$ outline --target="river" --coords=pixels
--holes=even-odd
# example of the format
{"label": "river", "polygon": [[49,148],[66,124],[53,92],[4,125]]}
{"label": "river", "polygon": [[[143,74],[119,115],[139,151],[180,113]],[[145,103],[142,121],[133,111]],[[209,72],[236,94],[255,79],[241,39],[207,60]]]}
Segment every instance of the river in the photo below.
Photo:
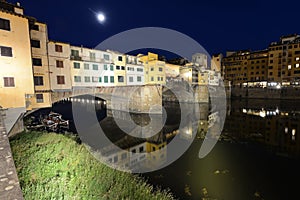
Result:
{"label": "river", "polygon": [[[200,105],[201,117],[197,118],[199,122],[198,133],[194,137],[180,129],[181,114],[179,105],[174,103],[164,103],[167,119],[163,129],[155,139],[157,145],[164,142],[168,143],[179,134],[181,141],[188,141],[192,144],[181,157],[168,166],[156,171],[141,174],[139,175],[147,179],[149,183],[164,189],[168,189],[179,199],[224,199],[228,200],[267,199],[298,199],[299,194],[298,190],[297,177],[300,177],[300,136],[300,104],[295,101],[265,100],[232,100],[227,102],[226,117],[221,137],[210,153],[201,160],[198,155],[206,132],[217,124],[220,130],[222,123],[210,119],[210,115],[214,112],[221,115],[222,111],[212,110],[211,106],[205,104]],[[117,142],[124,150],[143,143],[127,136],[117,125],[110,112],[106,110],[104,102],[100,102],[96,107],[98,120],[106,135],[113,142]],[[72,109],[72,104],[85,109],[87,103],[66,101],[55,104],[51,110],[62,114],[63,118],[71,121],[71,131],[78,132],[73,122]],[[131,114],[131,118],[138,124],[149,124],[150,119],[148,115]],[[165,162],[171,154],[170,149],[166,148],[164,154],[158,162]],[[50,111],[50,109],[42,109],[34,115],[44,114]],[[110,162],[118,162],[110,154]],[[86,99],[91,97],[78,97],[78,99]],[[126,118],[121,120],[126,124]],[[122,118],[122,112],[119,117]]]}

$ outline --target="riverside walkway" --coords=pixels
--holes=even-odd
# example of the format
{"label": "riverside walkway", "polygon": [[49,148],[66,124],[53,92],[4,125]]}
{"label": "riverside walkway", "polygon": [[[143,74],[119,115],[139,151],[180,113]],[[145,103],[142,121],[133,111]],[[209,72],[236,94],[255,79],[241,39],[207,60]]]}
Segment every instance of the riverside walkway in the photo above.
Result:
{"label": "riverside walkway", "polygon": [[4,123],[3,116],[1,109],[0,110],[0,199],[3,200],[23,200],[23,195],[20,187],[18,178],[15,166],[13,159],[9,141]]}

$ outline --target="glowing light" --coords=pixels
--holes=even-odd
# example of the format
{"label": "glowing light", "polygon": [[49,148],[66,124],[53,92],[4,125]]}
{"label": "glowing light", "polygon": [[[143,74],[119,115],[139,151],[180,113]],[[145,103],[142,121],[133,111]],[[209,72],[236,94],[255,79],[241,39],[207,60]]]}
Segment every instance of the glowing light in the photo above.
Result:
{"label": "glowing light", "polygon": [[104,14],[103,13],[99,13],[98,15],[97,13],[97,18],[99,21],[99,22],[103,23],[105,20],[106,19]]}

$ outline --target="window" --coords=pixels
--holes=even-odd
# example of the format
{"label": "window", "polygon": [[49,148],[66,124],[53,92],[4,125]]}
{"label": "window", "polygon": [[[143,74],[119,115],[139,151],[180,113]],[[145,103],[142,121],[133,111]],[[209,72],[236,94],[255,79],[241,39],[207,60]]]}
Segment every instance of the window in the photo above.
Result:
{"label": "window", "polygon": [[270,60],[270,63],[273,63],[273,60]]}
{"label": "window", "polygon": [[110,65],[110,70],[113,71],[114,71],[114,66],[112,65]]}
{"label": "window", "polygon": [[57,84],[60,85],[64,85],[65,83],[65,77],[63,76],[57,76]]}
{"label": "window", "polygon": [[133,77],[129,77],[129,82],[133,82]]}
{"label": "window", "polygon": [[80,63],[75,62],[73,63],[74,69],[80,69]]}
{"label": "window", "polygon": [[4,77],[4,87],[15,87],[14,77]]}
{"label": "window", "polygon": [[0,18],[0,29],[8,31],[12,30],[10,28],[10,21],[5,19]]}
{"label": "window", "polygon": [[137,82],[142,82],[142,80],[141,76],[137,76]]}
{"label": "window", "polygon": [[41,76],[34,76],[34,85],[37,86],[43,86],[44,85],[43,81],[43,77]]}
{"label": "window", "polygon": [[119,82],[123,83],[124,81],[124,76],[118,76],[118,82]]}
{"label": "window", "polygon": [[139,72],[143,72],[143,69],[141,68],[137,68],[138,73]]}
{"label": "window", "polygon": [[94,83],[99,82],[99,78],[97,77],[92,77],[92,82]]}
{"label": "window", "polygon": [[163,79],[165,78],[161,77],[161,81],[165,80]]}
{"label": "window", "polygon": [[299,63],[295,64],[295,67],[298,68],[299,68]]}
{"label": "window", "polygon": [[124,152],[121,156],[122,161],[123,160],[127,158],[127,154],[125,153]]}
{"label": "window", "polygon": [[300,58],[298,57],[296,57],[295,60],[298,61],[300,60]]}
{"label": "window", "polygon": [[105,54],[104,53],[104,58],[105,60],[109,60],[110,59],[109,55]]}
{"label": "window", "polygon": [[154,81],[154,77],[151,77],[151,81]]}
{"label": "window", "polygon": [[159,70],[161,73],[163,70],[163,68],[160,67]]}
{"label": "window", "polygon": [[157,77],[157,81],[160,81],[160,77]]}
{"label": "window", "polygon": [[151,67],[150,71],[154,71],[154,69],[155,68]]}
{"label": "window", "polygon": [[104,83],[108,83],[108,76],[104,76]]}
{"label": "window", "polygon": [[38,40],[31,40],[31,46],[35,48],[41,48],[40,43],[40,41]]}
{"label": "window", "polygon": [[102,77],[99,77],[99,81],[101,84],[102,80]]}
{"label": "window", "polygon": [[288,70],[291,70],[291,67],[293,66],[289,65],[288,66]]}
{"label": "window", "polygon": [[1,56],[12,57],[12,48],[10,47],[0,46],[0,54]]}
{"label": "window", "polygon": [[39,103],[43,103],[44,102],[43,95],[44,94],[36,94],[36,102]]}
{"label": "window", "polygon": [[123,60],[122,56],[118,56],[118,61],[122,61]]}
{"label": "window", "polygon": [[64,67],[63,62],[64,61],[56,60],[56,67],[59,68],[63,68]]}
{"label": "window", "polygon": [[78,57],[79,55],[79,51],[77,50],[71,50],[71,56]]}
{"label": "window", "polygon": [[58,52],[63,52],[63,48],[62,45],[55,45],[55,51]]}
{"label": "window", "polygon": [[84,64],[84,68],[85,70],[89,70],[89,64],[85,63]]}
{"label": "window", "polygon": [[32,30],[40,31],[39,30],[39,25],[36,24],[32,26]]}
{"label": "window", "polygon": [[90,59],[91,61],[95,61],[96,59],[96,54],[91,52],[90,53]]}
{"label": "window", "polygon": [[93,65],[93,70],[98,70],[98,65],[94,64]]}
{"label": "window", "polygon": [[33,58],[32,61],[34,66],[42,66],[42,59],[38,58]]}
{"label": "window", "polygon": [[130,71],[134,71],[134,68],[132,67],[127,67],[127,70]]}
{"label": "window", "polygon": [[110,76],[110,82],[113,83],[114,83],[114,76]]}
{"label": "window", "polygon": [[106,64],[104,66],[104,70],[108,70],[108,68]]}
{"label": "window", "polygon": [[125,70],[125,67],[123,66],[121,66],[121,70]]}
{"label": "window", "polygon": [[120,70],[120,66],[116,66],[116,70]]}
{"label": "window", "polygon": [[81,82],[81,76],[74,76],[74,82]]}
{"label": "window", "polygon": [[85,76],[84,78],[85,82],[91,82],[90,77],[89,76]]}
{"label": "window", "polygon": [[143,146],[139,148],[139,152],[144,152],[144,147]]}

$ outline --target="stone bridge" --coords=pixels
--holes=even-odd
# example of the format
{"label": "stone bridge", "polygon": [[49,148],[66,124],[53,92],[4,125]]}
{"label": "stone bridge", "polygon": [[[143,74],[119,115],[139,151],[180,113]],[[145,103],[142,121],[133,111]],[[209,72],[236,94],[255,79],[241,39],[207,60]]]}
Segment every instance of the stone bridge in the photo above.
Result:
{"label": "stone bridge", "polygon": [[161,109],[162,102],[162,85],[146,85],[144,86],[128,86],[106,87],[97,87],[93,88],[85,87],[78,87],[69,92],[52,92],[51,97],[52,103],[55,103],[65,99],[77,96],[86,95],[90,95],[98,97],[106,101],[107,108],[114,110],[127,111],[135,113],[149,113],[162,114],[162,107]]}

